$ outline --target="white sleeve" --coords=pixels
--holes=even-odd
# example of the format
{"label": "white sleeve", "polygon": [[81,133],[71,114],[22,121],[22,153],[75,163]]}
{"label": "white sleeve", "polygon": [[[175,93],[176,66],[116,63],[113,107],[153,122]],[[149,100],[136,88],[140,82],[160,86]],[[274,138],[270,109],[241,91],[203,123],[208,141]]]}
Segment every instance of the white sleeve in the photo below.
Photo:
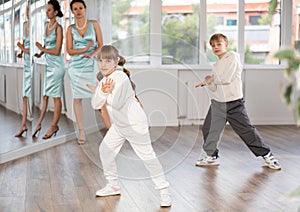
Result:
{"label": "white sleeve", "polygon": [[208,84],[207,83],[207,88],[213,92],[215,92],[217,90],[217,86],[215,82],[213,81],[212,83]]}
{"label": "white sleeve", "polygon": [[102,82],[101,80],[97,88],[96,89],[95,93],[93,95],[91,100],[91,104],[93,109],[100,109],[105,105],[107,98],[109,94],[110,93],[106,93],[102,92],[101,88],[102,86]]}
{"label": "white sleeve", "polygon": [[237,75],[237,72],[241,72],[242,70],[241,64],[239,58],[240,57],[236,54],[231,54],[222,60],[217,66],[215,70],[213,70],[214,78],[214,83],[217,85],[224,85],[229,84],[234,80]]}
{"label": "white sleeve", "polygon": [[109,98],[110,98],[109,104],[110,103],[112,107],[113,108],[118,110],[121,109],[123,107],[128,99],[129,98],[134,94],[130,81],[126,74],[121,73],[119,74],[114,76],[113,81],[114,79],[115,86]]}

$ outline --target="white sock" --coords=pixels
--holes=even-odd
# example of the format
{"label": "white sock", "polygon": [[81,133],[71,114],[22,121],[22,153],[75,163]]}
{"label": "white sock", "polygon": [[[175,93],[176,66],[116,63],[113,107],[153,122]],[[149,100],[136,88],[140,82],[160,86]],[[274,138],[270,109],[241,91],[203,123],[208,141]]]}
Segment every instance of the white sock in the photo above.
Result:
{"label": "white sock", "polygon": [[119,182],[118,179],[113,179],[115,180],[108,180],[108,183],[113,186],[119,186]]}

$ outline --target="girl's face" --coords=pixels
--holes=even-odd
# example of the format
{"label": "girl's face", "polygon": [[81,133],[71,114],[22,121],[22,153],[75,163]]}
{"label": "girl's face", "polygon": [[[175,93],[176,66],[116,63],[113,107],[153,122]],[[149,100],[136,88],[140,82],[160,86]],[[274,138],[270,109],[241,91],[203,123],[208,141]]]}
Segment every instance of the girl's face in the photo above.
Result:
{"label": "girl's face", "polygon": [[86,10],[83,4],[79,2],[77,2],[73,4],[72,7],[72,12],[77,20],[79,18],[85,17]]}
{"label": "girl's face", "polygon": [[113,72],[114,72],[117,66],[117,61],[112,59],[106,59],[100,58],[98,62],[98,66],[103,75],[107,76],[111,74]]}
{"label": "girl's face", "polygon": [[215,40],[211,42],[211,46],[214,54],[219,57],[219,59],[223,57],[221,56],[224,56],[227,51],[228,43],[223,39],[219,39],[221,40]]}
{"label": "girl's face", "polygon": [[57,13],[57,11],[54,11],[53,5],[52,4],[48,4],[47,6],[46,13],[48,19],[51,19],[56,17]]}

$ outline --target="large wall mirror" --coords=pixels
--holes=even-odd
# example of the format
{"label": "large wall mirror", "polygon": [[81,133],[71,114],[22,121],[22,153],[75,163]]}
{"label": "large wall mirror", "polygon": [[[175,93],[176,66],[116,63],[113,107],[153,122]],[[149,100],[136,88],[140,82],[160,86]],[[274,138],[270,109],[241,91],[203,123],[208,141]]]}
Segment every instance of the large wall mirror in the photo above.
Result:
{"label": "large wall mirror", "polygon": [[[71,140],[76,140],[79,135],[78,125],[73,110],[73,103],[71,83],[68,74],[68,62],[70,58],[66,51],[66,33],[67,27],[75,21],[69,5],[70,5],[70,0],[58,0],[63,17],[53,17],[53,7],[48,4],[49,0],[0,0],[0,58],[1,62],[0,67],[0,116],[1,120],[0,127],[1,136],[0,143],[0,163],[2,163],[21,156]],[[62,71],[60,75],[62,85],[58,95],[51,96],[54,87],[58,84],[57,79],[57,75],[52,79],[47,64],[53,68],[53,64],[58,62],[58,57],[51,58],[50,54],[41,54],[41,47],[50,50],[55,48],[56,41],[53,44],[53,37],[57,36],[57,28],[60,24],[62,31],[62,45],[60,54],[61,58],[60,63]],[[89,134],[99,131],[104,125],[97,111],[92,110],[90,103],[90,97],[82,100],[83,114],[83,123],[86,136],[86,141],[90,142]],[[59,68],[55,67],[51,71],[58,71]],[[94,6],[89,6],[89,2],[85,1],[90,9]],[[50,95],[45,91],[50,89]],[[90,4],[96,4],[92,0]]]}

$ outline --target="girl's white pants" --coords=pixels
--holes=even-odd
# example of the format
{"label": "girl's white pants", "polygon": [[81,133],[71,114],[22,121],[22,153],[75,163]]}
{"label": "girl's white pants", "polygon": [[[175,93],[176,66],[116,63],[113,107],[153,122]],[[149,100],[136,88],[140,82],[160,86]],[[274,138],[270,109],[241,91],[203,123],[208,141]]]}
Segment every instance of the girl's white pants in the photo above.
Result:
{"label": "girl's white pants", "polygon": [[125,129],[126,128],[120,128],[112,124],[99,147],[100,158],[102,162],[103,167],[104,175],[108,181],[113,181],[118,179],[117,168],[115,159],[126,139],[130,144],[137,155],[144,163],[146,167],[150,174],[151,178],[155,185],[155,189],[163,189],[168,187],[169,185],[165,178],[162,167],[152,147],[148,129],[148,126],[140,126],[135,129],[129,127]]}

